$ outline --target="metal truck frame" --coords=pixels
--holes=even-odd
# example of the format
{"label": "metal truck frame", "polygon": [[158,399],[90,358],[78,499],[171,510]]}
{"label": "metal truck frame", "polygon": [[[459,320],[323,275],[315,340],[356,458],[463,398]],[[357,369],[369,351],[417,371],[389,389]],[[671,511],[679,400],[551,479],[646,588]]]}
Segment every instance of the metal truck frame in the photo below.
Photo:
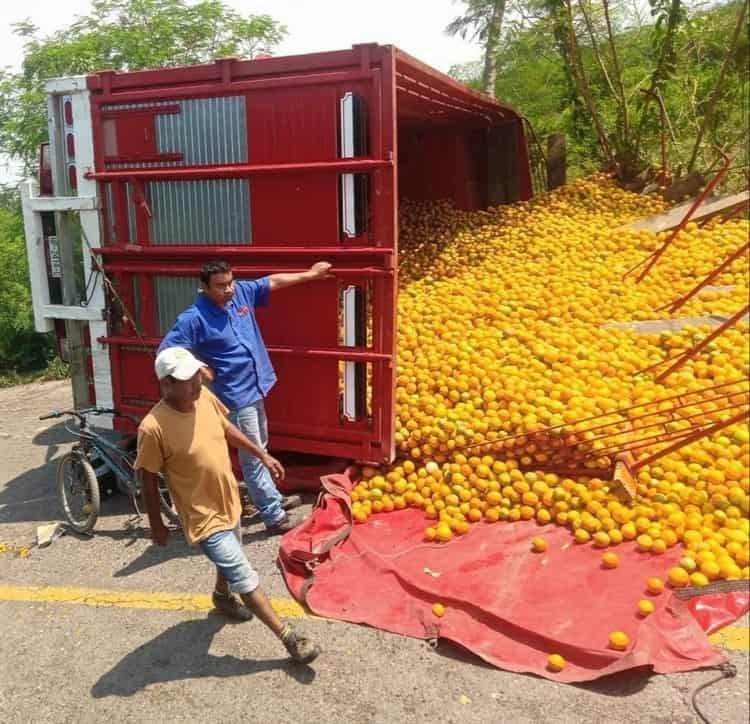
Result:
{"label": "metal truck frame", "polygon": [[213,258],[227,258],[240,278],[303,269],[321,258],[333,262],[333,279],[280,292],[257,316],[280,380],[267,401],[273,448],[383,464],[394,458],[394,396],[397,320],[399,196],[420,200],[451,199],[459,208],[476,209],[530,198],[532,186],[523,120],[513,108],[470,90],[394,47],[369,44],[342,51],[253,60],[223,59],[207,65],[122,73],[112,71],[48,81],[49,139],[48,156],[52,190],[27,180],[21,187],[36,330],[64,335],[72,367],[75,404],[109,407],[142,416],[159,396],[152,368],[154,350],[177,314],[194,299],[200,265]]}

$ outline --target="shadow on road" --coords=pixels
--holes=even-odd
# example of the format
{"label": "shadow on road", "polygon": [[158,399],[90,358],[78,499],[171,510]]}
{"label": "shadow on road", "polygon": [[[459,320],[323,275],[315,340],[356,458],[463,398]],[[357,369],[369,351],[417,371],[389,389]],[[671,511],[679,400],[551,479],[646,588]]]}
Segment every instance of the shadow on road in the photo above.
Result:
{"label": "shadow on road", "polygon": [[66,429],[66,425],[71,425],[71,422],[61,421],[37,433],[33,438],[32,443],[37,446],[46,446],[45,461],[50,462],[62,448],[75,441],[75,437]]}
{"label": "shadow on road", "polygon": [[[136,557],[114,573],[114,577],[126,577],[158,565],[172,559],[202,556],[202,551],[196,546],[188,546],[185,541],[180,531],[171,531],[167,543],[164,547],[151,544]],[[108,531],[100,533],[116,540],[124,538],[126,533]],[[150,541],[150,535],[148,530],[139,529],[136,534],[136,539],[142,538]],[[133,536],[132,532],[127,535]]]}
{"label": "shadow on road", "polygon": [[95,699],[113,696],[129,697],[153,684],[182,680],[215,677],[223,678],[253,674],[270,670],[281,669],[301,684],[311,684],[315,678],[315,671],[307,666],[296,664],[287,658],[265,660],[243,659],[228,655],[216,656],[208,652],[214,636],[226,623],[225,619],[210,613],[206,618],[181,622],[173,626],[128,654],[94,684],[90,692]]}
{"label": "shadow on road", "polygon": [[[591,681],[581,683],[567,684],[573,687],[610,697],[629,697],[637,694],[647,687],[652,677],[653,671],[648,667],[640,667],[619,672]],[[440,639],[435,650],[438,655],[451,660],[471,665],[481,669],[492,670],[496,668],[461,646],[444,639]],[[542,678],[530,673],[526,675],[536,678]]]}
{"label": "shadow on road", "polygon": [[622,671],[591,681],[571,685],[577,688],[610,697],[629,697],[637,694],[647,687],[652,678],[653,672],[650,667],[640,667]]}
{"label": "shadow on road", "polygon": [[[114,573],[113,577],[126,577],[173,559],[182,558],[203,557],[201,549],[197,546],[188,546],[180,530],[172,530],[169,535],[166,546],[150,545],[135,558]],[[130,546],[138,540],[143,539],[150,541],[149,529],[138,526],[124,531],[96,531],[95,536],[105,536],[115,540],[127,540],[126,546]],[[251,533],[243,530],[243,544],[247,545],[257,540],[269,537],[264,528],[259,530]],[[146,521],[143,525],[148,525]]]}

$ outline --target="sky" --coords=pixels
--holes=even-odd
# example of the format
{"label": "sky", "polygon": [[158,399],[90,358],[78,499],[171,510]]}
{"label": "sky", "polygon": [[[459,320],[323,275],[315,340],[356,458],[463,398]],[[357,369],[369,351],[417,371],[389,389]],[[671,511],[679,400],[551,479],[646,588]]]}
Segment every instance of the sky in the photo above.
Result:
{"label": "sky", "polygon": [[[268,14],[288,27],[288,36],[276,50],[276,55],[283,55],[348,48],[355,43],[373,42],[395,45],[441,71],[447,72],[452,65],[477,60],[482,52],[477,44],[444,34],[444,28],[461,11],[462,3],[451,0],[380,0],[376,2],[360,0],[224,0],[226,4],[246,14]],[[0,67],[19,68],[22,58],[22,44],[12,31],[12,23],[28,18],[44,33],[51,33],[68,25],[75,16],[87,14],[91,0],[26,0],[17,4],[5,0],[0,28]],[[11,182],[15,172],[0,157],[0,183]]]}

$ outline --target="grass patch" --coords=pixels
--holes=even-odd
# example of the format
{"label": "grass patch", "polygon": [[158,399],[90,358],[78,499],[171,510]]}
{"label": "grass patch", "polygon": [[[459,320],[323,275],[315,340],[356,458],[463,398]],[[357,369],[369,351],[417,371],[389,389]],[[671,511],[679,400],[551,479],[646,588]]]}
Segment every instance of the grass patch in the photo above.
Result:
{"label": "grass patch", "polygon": [[29,371],[19,372],[15,370],[0,370],[0,388],[5,388],[25,384],[65,379],[69,377],[69,365],[64,362],[57,356],[43,369]]}

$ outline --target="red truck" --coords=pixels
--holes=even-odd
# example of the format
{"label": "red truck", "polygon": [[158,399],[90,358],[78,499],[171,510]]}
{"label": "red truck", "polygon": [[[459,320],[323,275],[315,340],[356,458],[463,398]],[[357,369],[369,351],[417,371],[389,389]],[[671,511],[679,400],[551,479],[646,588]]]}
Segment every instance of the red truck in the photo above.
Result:
{"label": "red truck", "polygon": [[140,417],[158,397],[152,355],[164,333],[196,296],[198,270],[208,259],[228,259],[239,278],[305,269],[320,258],[332,262],[334,279],[283,291],[257,315],[279,379],[267,402],[272,448],[380,463],[394,458],[394,388],[397,320],[399,199],[452,200],[459,208],[476,209],[530,198],[532,185],[524,121],[515,109],[473,91],[392,46],[368,44],[341,51],[251,60],[224,59],[205,65],[133,72],[104,71],[87,76],[52,80],[47,84],[50,136],[42,161],[42,189],[33,181],[24,182],[22,192],[36,327],[40,331],[57,330],[71,362],[76,405],[100,404]]}

